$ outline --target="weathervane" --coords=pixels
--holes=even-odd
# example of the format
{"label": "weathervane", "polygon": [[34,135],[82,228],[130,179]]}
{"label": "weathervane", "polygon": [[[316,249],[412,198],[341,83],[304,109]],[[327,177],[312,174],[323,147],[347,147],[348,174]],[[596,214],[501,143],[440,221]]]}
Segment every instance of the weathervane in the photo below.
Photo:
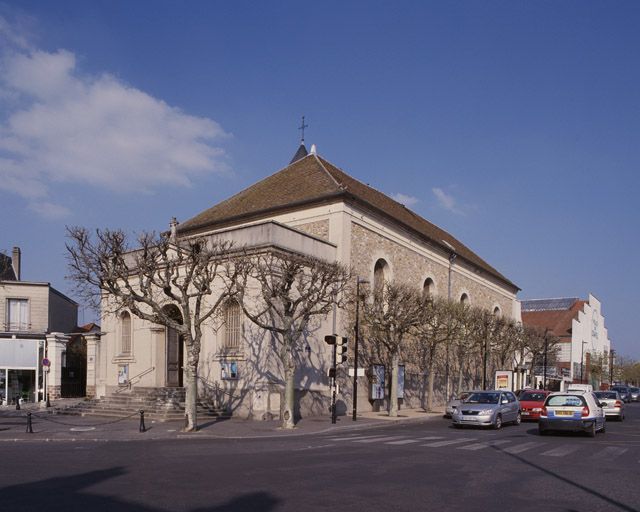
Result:
{"label": "weathervane", "polygon": [[304,143],[304,131],[308,126],[309,125],[305,124],[305,117],[303,114],[302,119],[302,121],[301,126],[297,129],[301,130],[302,135],[301,136],[301,143]]}

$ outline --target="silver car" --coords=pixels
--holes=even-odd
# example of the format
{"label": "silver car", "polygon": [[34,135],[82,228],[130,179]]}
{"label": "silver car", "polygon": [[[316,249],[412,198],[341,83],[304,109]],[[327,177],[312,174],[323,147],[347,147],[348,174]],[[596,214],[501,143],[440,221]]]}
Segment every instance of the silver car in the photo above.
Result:
{"label": "silver car", "polygon": [[582,431],[587,433],[590,437],[594,437],[598,431],[604,433],[606,429],[606,417],[600,402],[592,392],[585,392],[578,391],[565,393],[559,392],[550,394],[546,399],[541,414],[538,425],[540,435],[544,435],[551,431]]}
{"label": "silver car", "polygon": [[624,421],[624,402],[617,391],[597,391],[593,393],[600,403],[604,411],[606,418],[612,417],[620,421]]}
{"label": "silver car", "polygon": [[477,426],[489,426],[499,430],[503,424],[512,422],[518,426],[521,422],[521,416],[519,403],[513,392],[502,390],[493,390],[491,391],[477,391],[470,394],[453,413],[452,418],[454,427],[459,427],[472,425]]}
{"label": "silver car", "polygon": [[464,391],[457,394],[452,395],[449,401],[446,405],[445,412],[445,417],[450,418],[452,417],[454,411],[460,406],[461,402],[469,396],[473,392],[469,391]]}

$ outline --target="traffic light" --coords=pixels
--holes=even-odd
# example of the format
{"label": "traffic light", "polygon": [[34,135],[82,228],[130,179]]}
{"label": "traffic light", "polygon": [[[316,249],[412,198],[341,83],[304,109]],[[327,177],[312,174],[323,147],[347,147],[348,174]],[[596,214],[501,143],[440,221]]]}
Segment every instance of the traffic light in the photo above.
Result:
{"label": "traffic light", "polygon": [[335,345],[336,343],[336,339],[339,338],[337,335],[326,335],[324,339],[325,342],[330,345]]}
{"label": "traffic light", "polygon": [[344,337],[337,337],[335,342],[336,344],[336,363],[338,364],[343,363],[347,361],[348,342],[348,338]]}

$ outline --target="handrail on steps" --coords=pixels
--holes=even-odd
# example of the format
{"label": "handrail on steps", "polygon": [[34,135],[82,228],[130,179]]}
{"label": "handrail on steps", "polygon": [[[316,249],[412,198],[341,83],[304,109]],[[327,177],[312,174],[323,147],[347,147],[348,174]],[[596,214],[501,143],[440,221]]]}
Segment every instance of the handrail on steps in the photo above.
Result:
{"label": "handrail on steps", "polygon": [[132,383],[137,380],[138,380],[145,375],[155,370],[155,365],[143,371],[129,379],[127,381],[125,384],[120,384],[115,392],[116,394],[127,389],[131,390]]}

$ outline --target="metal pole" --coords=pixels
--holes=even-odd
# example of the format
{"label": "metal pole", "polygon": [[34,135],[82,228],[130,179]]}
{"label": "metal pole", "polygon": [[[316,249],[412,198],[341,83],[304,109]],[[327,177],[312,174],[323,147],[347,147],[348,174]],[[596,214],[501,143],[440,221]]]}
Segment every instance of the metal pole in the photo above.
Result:
{"label": "metal pole", "polygon": [[613,379],[614,373],[614,356],[615,352],[612,348],[610,351],[610,386],[612,386],[614,381]]}
{"label": "metal pole", "polygon": [[336,387],[336,361],[337,351],[336,344],[333,344],[333,362],[332,367],[333,371],[332,386],[332,401],[331,405],[332,419],[332,424],[336,424],[337,420],[336,407],[336,394],[337,396]]}
{"label": "metal pole", "polygon": [[584,346],[586,342],[583,341],[582,343],[581,360],[581,371],[580,376],[581,374],[581,380],[580,378],[581,383],[584,383],[583,378],[583,372],[584,354]]}
{"label": "metal pole", "polygon": [[547,363],[548,341],[548,331],[549,330],[545,329],[544,340],[544,344],[543,375],[543,389],[547,389]]}
{"label": "metal pole", "polygon": [[483,390],[487,390],[486,382],[487,384],[486,372],[487,374],[487,335],[485,334],[483,349]]}
{"label": "metal pole", "polygon": [[354,365],[353,388],[353,400],[352,421],[357,421],[357,415],[358,371],[359,339],[359,311],[360,291],[359,293],[360,285],[360,278],[356,277],[356,307],[355,330],[354,355]]}
{"label": "metal pole", "polygon": [[[447,342],[446,347],[445,375],[445,400],[449,400],[450,362],[450,343]],[[448,301],[451,302],[452,292],[452,270],[453,264],[457,256],[455,252],[452,252],[449,257],[448,282]]]}

